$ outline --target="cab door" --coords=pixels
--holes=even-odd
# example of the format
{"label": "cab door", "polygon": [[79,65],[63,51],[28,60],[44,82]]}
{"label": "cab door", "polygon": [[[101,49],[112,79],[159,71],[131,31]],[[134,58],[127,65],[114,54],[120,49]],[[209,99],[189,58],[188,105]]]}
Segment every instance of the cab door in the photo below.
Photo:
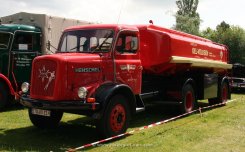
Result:
{"label": "cab door", "polygon": [[139,47],[138,32],[136,31],[123,31],[121,32],[120,32],[117,40],[114,55],[115,53],[115,58],[116,74],[115,72],[117,82],[125,84],[129,86],[135,94],[140,94],[141,90],[142,69],[139,53]]}
{"label": "cab door", "polygon": [[30,82],[31,71],[32,67],[32,62],[35,57],[41,54],[41,33],[29,32],[21,31],[17,31],[14,36],[14,40],[12,46],[11,54],[10,59],[9,76],[11,81],[16,87],[20,86],[22,82]]}

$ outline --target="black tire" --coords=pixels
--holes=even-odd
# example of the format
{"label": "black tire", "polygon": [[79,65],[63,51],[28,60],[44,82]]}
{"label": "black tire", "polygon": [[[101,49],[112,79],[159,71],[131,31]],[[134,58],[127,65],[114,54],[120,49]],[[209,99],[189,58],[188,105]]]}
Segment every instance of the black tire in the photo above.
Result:
{"label": "black tire", "polygon": [[128,127],[129,123],[131,117],[129,107],[127,100],[124,96],[120,95],[116,95],[111,98],[109,102],[101,119],[98,120],[97,129],[102,136],[106,138],[125,133]]}
{"label": "black tire", "polygon": [[52,110],[50,114],[50,117],[38,115],[32,114],[32,110],[31,107],[28,111],[29,115],[29,117],[34,126],[38,127],[39,128],[46,129],[50,129],[58,127],[60,121],[63,115],[63,112],[57,111]]}
{"label": "black tire", "polygon": [[8,100],[9,102],[9,95],[8,90],[4,84],[0,82],[0,109],[1,109],[7,106],[9,104]]}
{"label": "black tire", "polygon": [[217,104],[224,103],[225,106],[225,104],[230,97],[230,93],[228,85],[228,83],[224,81],[220,86],[218,94],[218,97],[217,98],[213,98],[208,100],[209,101],[209,105],[213,105]]}
{"label": "black tire", "polygon": [[196,110],[196,99],[194,90],[191,84],[186,84],[182,89],[182,103],[180,109],[181,113],[187,113],[193,111],[195,108]]}

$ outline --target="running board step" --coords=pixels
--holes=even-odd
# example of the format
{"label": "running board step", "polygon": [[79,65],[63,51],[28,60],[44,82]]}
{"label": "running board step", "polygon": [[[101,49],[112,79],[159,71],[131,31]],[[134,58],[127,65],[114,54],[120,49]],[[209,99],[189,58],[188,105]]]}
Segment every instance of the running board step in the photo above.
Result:
{"label": "running board step", "polygon": [[162,105],[180,105],[184,102],[172,101],[155,101],[151,103]]}
{"label": "running board step", "polygon": [[143,107],[137,107],[136,109],[136,113],[139,113],[145,111],[145,108]]}

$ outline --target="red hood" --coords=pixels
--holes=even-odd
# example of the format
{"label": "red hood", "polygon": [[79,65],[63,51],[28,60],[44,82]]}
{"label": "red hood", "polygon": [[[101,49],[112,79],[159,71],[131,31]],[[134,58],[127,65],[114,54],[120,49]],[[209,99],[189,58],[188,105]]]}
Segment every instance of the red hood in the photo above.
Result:
{"label": "red hood", "polygon": [[[80,100],[77,95],[77,92],[80,87],[85,87],[91,92],[97,85],[97,84],[101,79],[101,59],[98,54],[80,53],[60,53],[58,54],[46,55],[35,58],[33,63],[32,80],[32,86],[31,95],[33,98],[57,101],[62,100]],[[42,73],[47,74],[53,73],[53,78],[49,80],[45,74],[42,78]],[[61,89],[54,89],[59,88]]]}
{"label": "red hood", "polygon": [[78,62],[85,61],[89,61],[96,60],[100,59],[100,56],[98,54],[84,53],[56,53],[58,54],[46,55],[40,56],[34,59],[37,60],[42,59],[46,59],[50,60],[49,59],[63,62],[70,61],[68,62],[73,62],[80,61]]}

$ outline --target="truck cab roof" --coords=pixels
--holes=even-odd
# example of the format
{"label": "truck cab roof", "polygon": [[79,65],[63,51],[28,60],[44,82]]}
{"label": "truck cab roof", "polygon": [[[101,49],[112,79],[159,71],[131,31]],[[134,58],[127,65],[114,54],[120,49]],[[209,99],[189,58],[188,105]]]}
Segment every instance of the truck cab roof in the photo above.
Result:
{"label": "truck cab roof", "polygon": [[41,29],[38,27],[28,25],[14,24],[1,24],[0,27],[0,31],[9,32],[14,33],[16,31],[28,31],[37,32],[41,32]]}
{"label": "truck cab roof", "polygon": [[116,24],[91,24],[87,25],[82,25],[69,27],[64,30],[67,31],[76,30],[87,29],[112,29],[117,30],[124,29],[138,31],[138,28],[134,25],[117,24]]}

